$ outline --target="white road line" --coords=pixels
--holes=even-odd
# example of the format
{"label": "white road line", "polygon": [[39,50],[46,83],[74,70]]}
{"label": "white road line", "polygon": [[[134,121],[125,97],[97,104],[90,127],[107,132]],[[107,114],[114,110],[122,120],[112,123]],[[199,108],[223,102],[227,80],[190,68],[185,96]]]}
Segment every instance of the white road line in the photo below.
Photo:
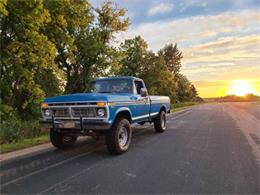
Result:
{"label": "white road line", "polygon": [[[102,148],[104,146],[101,146],[91,151],[85,152],[87,153],[80,154],[69,159],[64,160],[57,163],[41,169],[28,174],[17,178],[8,182],[1,184],[1,187],[4,187],[17,182],[21,180],[25,179],[29,177],[37,174],[47,170],[58,166],[73,160],[81,157],[85,155],[87,155],[98,150]],[[187,114],[191,112],[189,111],[185,110],[180,112],[185,112],[183,113],[178,115],[174,117],[175,116],[168,118],[171,119],[176,119],[182,117]],[[136,135],[140,134],[144,131],[140,131],[140,132],[134,134]],[[149,127],[145,127],[143,130],[150,128],[150,124]],[[177,114],[178,113],[174,113],[173,115]]]}
{"label": "white road line", "polygon": [[190,110],[187,111],[181,114],[179,114],[176,116],[171,117],[168,119],[177,119],[186,115],[190,113],[192,111]]}
{"label": "white road line", "polygon": [[81,157],[87,155],[96,151],[102,148],[104,146],[102,146],[95,148],[95,149],[82,154],[77,155],[71,158],[64,160],[52,165],[46,167],[39,170],[35,171],[23,176],[17,178],[8,182],[1,184],[1,186],[2,188],[9,185],[17,182],[27,178],[34,175],[38,174],[42,172],[58,166],[71,161]]}
{"label": "white road line", "polygon": [[252,149],[257,161],[257,162],[260,167],[260,160],[259,145],[254,141],[250,135],[254,135],[258,138],[260,138],[260,120],[250,113],[237,107],[236,108],[236,104],[231,104],[233,105],[226,105],[222,107],[224,111],[225,112],[231,116],[236,123],[241,132],[244,134],[248,141],[248,142]]}
{"label": "white road line", "polygon": [[48,192],[48,191],[53,189],[59,185],[60,185],[66,182],[67,181],[68,181],[83,174],[84,173],[88,172],[90,170],[95,166],[96,166],[96,164],[94,165],[89,167],[80,171],[80,172],[69,177],[59,182],[54,184],[55,185],[52,185],[46,189],[36,194],[38,195],[43,194],[47,192]]}

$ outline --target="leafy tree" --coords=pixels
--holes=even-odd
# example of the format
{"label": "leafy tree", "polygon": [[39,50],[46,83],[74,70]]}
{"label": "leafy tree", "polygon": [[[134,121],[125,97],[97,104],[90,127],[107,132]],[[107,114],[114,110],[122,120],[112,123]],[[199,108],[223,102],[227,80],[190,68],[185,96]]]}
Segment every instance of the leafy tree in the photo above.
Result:
{"label": "leafy tree", "polygon": [[202,102],[203,102],[203,99],[199,97],[197,90],[193,84],[188,80],[186,76],[182,74],[178,74],[175,80],[177,80],[177,100],[181,102],[189,101]]}
{"label": "leafy tree", "polygon": [[0,66],[1,70],[0,85],[2,103],[14,107],[16,112],[23,118],[33,116],[35,115],[37,105],[45,95],[45,92],[42,87],[42,83],[38,82],[36,78],[37,78],[39,74],[46,70],[50,71],[54,76],[56,74],[57,67],[54,61],[56,50],[55,46],[49,41],[47,37],[40,32],[40,30],[50,19],[48,11],[43,7],[43,3],[41,0],[35,1],[25,1],[14,0],[10,1],[5,1],[1,4],[0,27],[1,38],[0,36],[1,48],[0,52],[1,56],[1,62]]}
{"label": "leafy tree", "polygon": [[119,75],[136,76],[142,78],[145,82],[147,86],[149,93],[153,94],[162,95],[167,95],[171,97],[171,99],[175,99],[176,95],[176,84],[173,77],[171,73],[168,69],[166,64],[162,56],[158,56],[154,53],[150,51],[147,51],[148,46],[146,42],[139,36],[132,39],[125,40],[125,42],[121,44],[120,50],[122,55],[122,59],[120,60],[121,66],[117,73]]}
{"label": "leafy tree", "polygon": [[8,14],[8,12],[6,8],[7,2],[7,0],[1,0],[0,3],[0,14],[1,12],[0,16],[2,19],[3,16],[7,16]]}
{"label": "leafy tree", "polygon": [[76,76],[82,78],[83,82],[81,83],[81,87],[80,91],[85,89],[89,81],[97,77],[110,75],[111,66],[117,59],[118,54],[115,48],[111,44],[114,38],[114,34],[127,29],[129,25],[129,18],[125,17],[126,10],[118,7],[118,5],[113,3],[107,0],[100,8],[95,8],[95,14],[97,18],[95,23],[91,29],[90,33],[82,36],[79,40],[79,44],[83,49],[79,51],[79,56],[82,61],[83,66],[82,73]]}
{"label": "leafy tree", "polygon": [[[77,61],[79,61],[78,57],[80,50],[77,46],[77,39],[79,39],[82,33],[89,31],[90,26],[93,22],[94,18],[93,14],[91,10],[91,6],[89,2],[84,0],[80,0],[76,1],[70,0],[55,1],[51,0],[44,0],[44,6],[48,11],[52,20],[43,28],[43,32],[54,45],[57,49],[57,54],[54,61],[58,64],[60,69],[64,71],[66,79],[67,84],[67,88],[77,88],[78,84],[77,80],[78,80],[77,76],[73,76],[78,74],[82,68],[82,65]],[[75,85],[72,86],[73,82]]]}
{"label": "leafy tree", "polygon": [[81,92],[85,90],[90,80],[99,76],[122,75],[129,75],[143,78],[146,82],[150,93],[168,95],[174,100],[183,101],[188,101],[198,96],[195,88],[184,75],[180,73],[182,53],[174,44],[167,45],[156,54],[147,50],[148,46],[144,39],[139,36],[124,41],[119,48],[115,48],[113,42],[116,33],[127,30],[130,23],[129,19],[125,15],[127,11],[109,0],[96,9],[86,0],[64,0],[60,1],[48,0],[30,0],[26,1],[14,0],[1,0],[0,5],[0,38],[1,48],[0,52],[1,58],[0,66],[1,98],[0,115],[8,117],[8,112],[18,114],[23,120],[37,116],[38,103],[45,97],[59,94],[65,90],[65,93]]}
{"label": "leafy tree", "polygon": [[177,79],[177,84],[178,88],[177,93],[177,97],[178,101],[184,102],[185,101],[191,101],[191,92],[190,94],[191,88],[191,84],[190,82],[185,75],[181,74],[178,74]]}
{"label": "leafy tree", "polygon": [[167,67],[162,57],[160,56],[155,55],[153,52],[149,52],[146,56],[144,62],[143,69],[139,76],[144,80],[147,86],[148,90],[150,94],[161,95],[166,95],[170,97],[172,102],[174,102],[176,98],[176,87],[177,87],[172,74],[171,73],[167,68]]}
{"label": "leafy tree", "polygon": [[45,5],[51,15],[52,20],[45,29],[45,33],[56,46],[58,50],[58,54],[55,60],[66,75],[66,92],[83,92],[89,81],[95,77],[103,76],[107,74],[107,71],[111,63],[114,50],[110,43],[113,38],[113,34],[117,32],[126,30],[129,24],[129,18],[124,18],[125,10],[117,7],[117,5],[107,0],[100,8],[93,9],[88,1],[83,0],[75,1],[70,0],[66,1],[49,1],[45,0]]}
{"label": "leafy tree", "polygon": [[158,54],[163,57],[168,68],[171,73],[176,77],[176,75],[180,73],[181,65],[181,60],[183,57],[182,52],[177,48],[177,44],[174,45],[174,47],[172,43],[170,44],[165,46],[163,49],[159,50]]}
{"label": "leafy tree", "polygon": [[123,56],[120,62],[121,64],[121,68],[117,73],[117,74],[122,75],[137,76],[137,77],[142,73],[145,57],[147,53],[147,48],[148,46],[146,42],[139,36],[135,37],[136,38],[126,40],[122,43],[120,48],[122,56]]}
{"label": "leafy tree", "polygon": [[192,84],[191,83],[190,90],[190,97],[193,98],[197,97],[198,93],[194,85]]}
{"label": "leafy tree", "polygon": [[177,83],[177,101],[191,101],[195,100],[198,95],[197,91],[194,85],[192,85],[188,79],[183,75],[182,75],[180,71],[181,67],[181,60],[183,57],[182,52],[178,49],[177,44],[173,45],[174,44],[168,44],[170,45],[166,45],[163,49],[159,50],[158,55],[162,57],[163,58],[168,69],[172,74],[174,78],[174,79]]}

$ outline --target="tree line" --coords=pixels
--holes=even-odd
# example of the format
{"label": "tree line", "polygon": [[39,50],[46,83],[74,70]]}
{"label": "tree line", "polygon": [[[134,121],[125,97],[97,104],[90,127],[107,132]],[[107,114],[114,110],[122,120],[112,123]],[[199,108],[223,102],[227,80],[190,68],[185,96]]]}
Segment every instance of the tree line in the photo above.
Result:
{"label": "tree line", "polygon": [[82,92],[86,90],[90,81],[98,77],[122,75],[136,76],[142,78],[146,82],[149,93],[157,95],[167,95],[171,97],[172,102],[196,101],[200,99],[195,88],[185,75],[181,74],[181,60],[183,56],[182,52],[178,49],[177,44],[168,44],[156,53],[149,51],[147,42],[139,36],[126,40],[118,46],[113,45],[116,34],[127,30],[130,24],[130,20],[126,15],[126,10],[108,0],[98,7],[93,7],[89,1],[83,0],[29,0],[25,1],[17,0],[0,0],[0,39],[1,47],[0,82],[1,100],[0,112],[2,121],[14,114],[23,120],[34,119],[39,116],[39,104],[45,97],[76,92]]}

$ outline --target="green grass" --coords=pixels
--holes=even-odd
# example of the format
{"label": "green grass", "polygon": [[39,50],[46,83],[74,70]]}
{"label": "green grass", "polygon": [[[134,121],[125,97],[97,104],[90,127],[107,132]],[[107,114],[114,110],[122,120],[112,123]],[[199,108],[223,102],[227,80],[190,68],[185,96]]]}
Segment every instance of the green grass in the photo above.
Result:
{"label": "green grass", "polygon": [[20,149],[26,148],[37,145],[50,142],[49,141],[49,135],[42,135],[42,136],[35,138],[30,138],[22,140],[20,140],[16,142],[9,143],[3,144],[1,144],[0,149],[0,153],[4,153],[14,151]]}
{"label": "green grass", "polygon": [[171,112],[175,112],[187,109],[194,106],[200,104],[196,102],[184,102],[182,103],[172,104],[171,107]]}

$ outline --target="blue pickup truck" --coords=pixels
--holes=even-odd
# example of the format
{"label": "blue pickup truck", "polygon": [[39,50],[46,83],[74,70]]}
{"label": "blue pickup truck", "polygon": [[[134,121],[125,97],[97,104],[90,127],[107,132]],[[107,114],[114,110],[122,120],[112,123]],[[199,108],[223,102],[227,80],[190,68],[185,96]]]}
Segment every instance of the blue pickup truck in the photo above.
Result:
{"label": "blue pickup truck", "polygon": [[85,135],[92,136],[105,135],[108,151],[113,154],[121,154],[128,150],[131,142],[132,135],[131,124],[135,123],[144,124],[145,122],[154,123],[155,132],[164,132],[166,129],[166,113],[170,113],[170,99],[166,96],[149,96],[145,84],[142,79],[131,77],[111,77],[109,78],[100,78],[90,83],[90,89],[89,93],[78,93],[46,98],[41,105],[41,110],[43,119],[40,123],[50,128],[50,139],[53,145],[58,148],[63,148],[73,145],[76,141],[78,136]]}

